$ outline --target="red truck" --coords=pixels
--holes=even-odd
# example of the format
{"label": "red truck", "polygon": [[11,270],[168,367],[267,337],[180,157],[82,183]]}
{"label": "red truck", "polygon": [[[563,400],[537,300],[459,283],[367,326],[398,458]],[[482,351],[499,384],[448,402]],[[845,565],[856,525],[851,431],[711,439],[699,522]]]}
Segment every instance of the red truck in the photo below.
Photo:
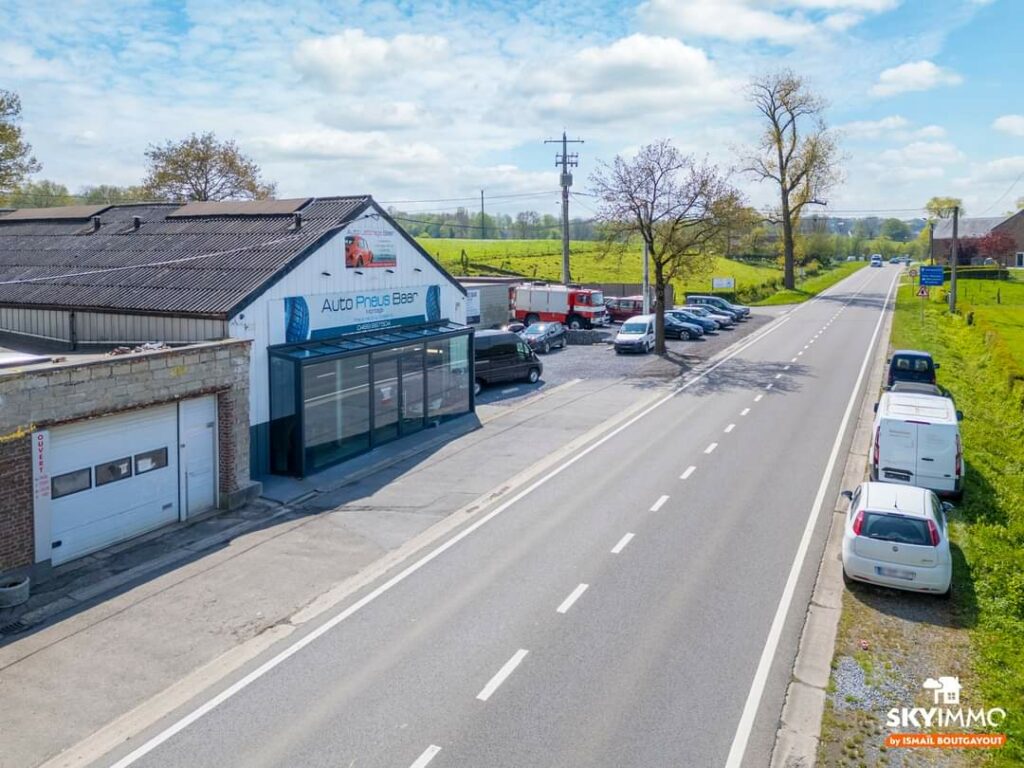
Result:
{"label": "red truck", "polygon": [[588,328],[605,325],[607,321],[603,293],[598,290],[572,287],[561,285],[547,285],[525,284],[514,287],[513,304],[515,319],[528,324],[545,321],[558,321],[573,329]]}

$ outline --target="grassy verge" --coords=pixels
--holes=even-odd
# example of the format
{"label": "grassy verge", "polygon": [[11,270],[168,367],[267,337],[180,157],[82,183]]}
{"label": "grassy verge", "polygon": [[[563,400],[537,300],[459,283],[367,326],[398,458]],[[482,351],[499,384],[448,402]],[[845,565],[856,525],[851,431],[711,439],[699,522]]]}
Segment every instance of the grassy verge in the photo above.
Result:
{"label": "grassy verge", "polygon": [[763,299],[753,302],[759,306],[770,306],[784,304],[800,303],[811,298],[867,265],[867,262],[858,261],[856,262],[840,262],[834,267],[823,270],[797,283],[797,287],[792,290],[780,289]]}

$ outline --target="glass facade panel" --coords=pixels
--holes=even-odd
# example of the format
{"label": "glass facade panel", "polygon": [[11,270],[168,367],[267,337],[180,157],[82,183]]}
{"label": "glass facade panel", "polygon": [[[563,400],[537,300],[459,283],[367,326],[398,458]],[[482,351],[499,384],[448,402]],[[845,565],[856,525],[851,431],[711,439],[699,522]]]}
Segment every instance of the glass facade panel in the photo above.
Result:
{"label": "glass facade panel", "polygon": [[303,417],[304,445],[307,473],[333,464],[370,449],[369,374],[368,355],[357,355],[303,366]]}
{"label": "glass facade panel", "polygon": [[401,430],[403,435],[411,434],[424,428],[424,399],[425,395],[424,384],[424,345],[420,343],[399,348],[401,358],[402,394],[401,406],[402,410]]}
{"label": "glass facade panel", "polygon": [[428,422],[435,424],[446,421],[469,412],[470,407],[469,348],[468,335],[427,343]]}
{"label": "glass facade panel", "polygon": [[270,361],[270,457],[271,471],[275,473],[296,475],[301,474],[301,455],[299,451],[298,440],[299,419],[296,413],[296,375],[300,369],[292,360],[271,356]]}
{"label": "glass facade panel", "polygon": [[399,437],[399,350],[391,349],[373,353],[373,373],[374,429],[373,436],[375,446]]}

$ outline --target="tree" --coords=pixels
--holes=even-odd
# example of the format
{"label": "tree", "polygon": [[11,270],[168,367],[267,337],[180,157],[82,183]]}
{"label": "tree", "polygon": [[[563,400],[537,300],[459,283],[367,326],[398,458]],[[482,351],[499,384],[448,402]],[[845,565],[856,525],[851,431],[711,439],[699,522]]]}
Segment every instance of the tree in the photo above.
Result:
{"label": "tree", "polygon": [[991,231],[978,239],[978,254],[985,258],[991,258],[1005,264],[1005,259],[1016,252],[1017,246],[1015,239],[1004,231]]}
{"label": "tree", "polygon": [[741,201],[740,194],[732,188],[718,168],[705,162],[697,163],[692,156],[684,156],[666,139],[643,147],[629,161],[618,155],[612,164],[601,163],[590,179],[599,202],[599,217],[604,223],[606,247],[620,249],[634,247],[637,239],[646,244],[654,276],[656,326],[656,351],[661,355],[665,352],[664,319],[666,286],[674,279],[706,272],[715,258],[709,247],[720,237]]}
{"label": "tree", "polygon": [[811,204],[825,205],[827,192],[840,180],[838,147],[823,118],[825,102],[810,90],[803,80],[788,69],[754,79],[749,88],[749,97],[766,123],[760,142],[743,161],[744,169],[760,181],[768,180],[779,187],[780,206],[770,220],[781,224],[783,230],[784,286],[791,289],[795,287],[794,260],[794,237],[803,208]]}
{"label": "tree", "polygon": [[264,182],[260,177],[260,169],[254,161],[241,153],[234,141],[219,142],[211,131],[200,135],[194,134],[178,142],[168,141],[162,145],[150,145],[145,154],[149,163],[148,172],[143,184],[151,196],[159,199],[203,201],[233,199],[265,199],[273,196],[276,184]]}
{"label": "tree", "polygon": [[5,204],[15,208],[40,208],[75,205],[75,200],[65,185],[47,180],[41,180],[37,182],[29,181],[24,183],[5,197]]}
{"label": "tree", "polygon": [[939,219],[943,219],[951,217],[955,207],[959,207],[959,216],[963,217],[966,213],[961,200],[958,198],[937,196],[932,198],[926,203],[925,208],[929,215],[929,220]]}
{"label": "tree", "polygon": [[883,221],[880,230],[880,236],[898,242],[906,242],[910,240],[911,234],[910,227],[904,222],[895,218],[888,218]]}
{"label": "tree", "polygon": [[31,153],[31,145],[24,141],[19,123],[21,116],[21,103],[17,93],[0,89],[0,197],[4,197],[22,184],[27,176],[41,170],[41,166]]}
{"label": "tree", "polygon": [[124,187],[113,185],[84,186],[80,191],[78,197],[81,202],[88,204],[147,202],[156,200],[153,194],[143,186],[132,186]]}

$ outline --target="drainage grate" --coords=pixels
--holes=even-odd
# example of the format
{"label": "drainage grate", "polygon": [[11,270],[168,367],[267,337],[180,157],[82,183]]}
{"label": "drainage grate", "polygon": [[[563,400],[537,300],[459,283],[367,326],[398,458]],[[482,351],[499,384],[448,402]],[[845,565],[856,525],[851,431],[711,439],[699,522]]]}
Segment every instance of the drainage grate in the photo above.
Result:
{"label": "drainage grate", "polygon": [[23,632],[30,628],[31,625],[21,620],[17,620],[0,627],[0,635],[11,635]]}

